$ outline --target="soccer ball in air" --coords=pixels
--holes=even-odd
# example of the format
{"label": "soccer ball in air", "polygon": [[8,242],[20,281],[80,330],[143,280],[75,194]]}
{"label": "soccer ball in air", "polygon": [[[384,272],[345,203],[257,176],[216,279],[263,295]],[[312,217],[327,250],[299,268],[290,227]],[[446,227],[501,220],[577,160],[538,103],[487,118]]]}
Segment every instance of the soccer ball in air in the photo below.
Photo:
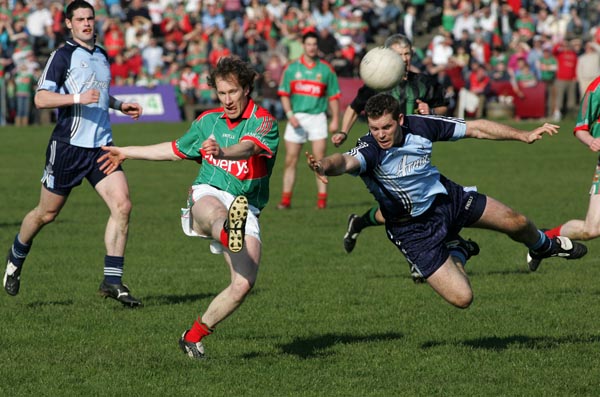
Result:
{"label": "soccer ball in air", "polygon": [[362,59],[359,68],[360,77],[367,86],[375,90],[381,91],[390,89],[399,83],[405,73],[405,65],[401,56],[391,49],[384,47],[377,47],[368,51]]}

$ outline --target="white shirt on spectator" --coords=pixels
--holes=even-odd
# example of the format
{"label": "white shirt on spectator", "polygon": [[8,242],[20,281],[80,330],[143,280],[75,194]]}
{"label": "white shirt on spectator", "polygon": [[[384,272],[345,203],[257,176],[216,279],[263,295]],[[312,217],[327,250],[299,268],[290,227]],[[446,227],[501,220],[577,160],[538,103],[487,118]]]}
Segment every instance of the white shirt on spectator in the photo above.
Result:
{"label": "white shirt on spectator", "polygon": [[26,25],[30,35],[34,37],[41,37],[47,35],[46,28],[51,27],[53,23],[52,15],[49,9],[45,8],[42,8],[31,11],[27,17]]}

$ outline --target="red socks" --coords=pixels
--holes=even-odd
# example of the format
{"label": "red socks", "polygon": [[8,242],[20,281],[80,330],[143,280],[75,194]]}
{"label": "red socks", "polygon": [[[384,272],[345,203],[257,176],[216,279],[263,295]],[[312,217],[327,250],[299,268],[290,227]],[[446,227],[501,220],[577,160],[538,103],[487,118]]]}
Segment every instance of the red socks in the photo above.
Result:
{"label": "red socks", "polygon": [[221,231],[220,236],[220,242],[226,249],[229,245],[229,241],[228,232],[227,232],[224,227]]}
{"label": "red socks", "polygon": [[317,202],[317,208],[320,209],[325,209],[327,205],[327,197],[328,197],[327,193],[318,193]]}
{"label": "red socks", "polygon": [[560,225],[552,229],[550,229],[544,232],[549,238],[553,238],[557,236],[562,235],[560,233],[562,225]]}
{"label": "red socks", "polygon": [[200,341],[204,337],[211,334],[214,330],[208,327],[206,324],[202,323],[201,318],[198,318],[194,323],[189,331],[185,334],[184,339],[185,341],[195,343]]}
{"label": "red socks", "polygon": [[280,206],[286,207],[290,207],[291,206],[292,192],[283,192],[282,195],[281,199]]}

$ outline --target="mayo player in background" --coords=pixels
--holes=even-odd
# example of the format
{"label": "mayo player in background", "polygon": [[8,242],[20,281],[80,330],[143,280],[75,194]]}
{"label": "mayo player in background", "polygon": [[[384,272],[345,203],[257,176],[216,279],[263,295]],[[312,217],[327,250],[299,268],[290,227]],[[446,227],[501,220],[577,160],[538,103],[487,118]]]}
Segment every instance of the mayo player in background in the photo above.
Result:
{"label": "mayo player in background", "polygon": [[106,255],[104,259],[104,279],[100,285],[99,293],[103,296],[112,298],[129,307],[140,306],[142,302],[130,295],[128,287],[121,282],[131,206],[127,181],[121,169],[109,176],[100,171],[96,160],[103,154],[102,145],[112,145],[113,138],[109,118],[109,108],[118,110],[137,120],[142,113],[142,108],[139,104],[122,102],[109,95],[110,71],[106,52],[95,44],[95,13],[92,5],[83,0],[75,0],[66,7],[65,22],[72,35],[64,46],[52,53],[39,80],[34,104],[41,109],[58,108],[58,118],[46,152],[46,162],[38,205],[26,215],[8,253],[6,270],[3,280],[4,288],[9,295],[17,295],[20,288],[20,278],[24,262],[35,237],[45,225],[53,221],[61,211],[72,189],[87,179],[107,205],[110,213],[104,236]]}
{"label": "mayo player in background", "polygon": [[[289,64],[285,70],[278,90],[284,110],[288,120],[284,135],[286,150],[285,166],[283,180],[282,197],[278,209],[287,209],[291,207],[292,194],[295,183],[297,162],[303,145],[307,140],[311,142],[312,151],[317,159],[324,157],[326,153],[328,132],[333,133],[337,130],[339,122],[339,100],[341,96],[337,77],[331,65],[318,58],[318,35],[312,30],[303,35],[302,39],[304,54],[297,60]],[[324,209],[327,205],[327,186],[316,178],[318,192],[317,201],[317,208]],[[329,106],[331,120],[328,127],[327,120],[327,110]]]}

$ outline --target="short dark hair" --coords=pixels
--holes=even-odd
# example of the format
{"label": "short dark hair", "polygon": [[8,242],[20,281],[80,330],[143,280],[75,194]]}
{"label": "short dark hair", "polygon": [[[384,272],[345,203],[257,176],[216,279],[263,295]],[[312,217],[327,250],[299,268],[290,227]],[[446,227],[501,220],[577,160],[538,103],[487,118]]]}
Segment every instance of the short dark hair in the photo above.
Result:
{"label": "short dark hair", "polygon": [[317,33],[316,32],[311,30],[311,31],[306,32],[302,37],[302,43],[305,43],[308,38],[313,38],[319,41],[319,37]]}
{"label": "short dark hair", "polygon": [[67,19],[71,20],[73,17],[74,11],[81,8],[87,8],[92,10],[94,17],[95,15],[95,11],[93,6],[88,2],[84,0],[74,0],[67,6],[65,14],[65,19]]}
{"label": "short dark hair", "polygon": [[370,98],[367,102],[365,108],[366,117],[376,119],[386,114],[391,114],[394,120],[398,119],[401,113],[399,101],[395,98],[389,94],[385,93],[379,93]]}
{"label": "short dark hair", "polygon": [[219,59],[216,67],[212,70],[208,79],[209,86],[216,89],[216,78],[235,78],[242,87],[249,89],[249,94],[253,92],[254,82],[257,74],[253,67],[248,63],[235,56],[229,56]]}

